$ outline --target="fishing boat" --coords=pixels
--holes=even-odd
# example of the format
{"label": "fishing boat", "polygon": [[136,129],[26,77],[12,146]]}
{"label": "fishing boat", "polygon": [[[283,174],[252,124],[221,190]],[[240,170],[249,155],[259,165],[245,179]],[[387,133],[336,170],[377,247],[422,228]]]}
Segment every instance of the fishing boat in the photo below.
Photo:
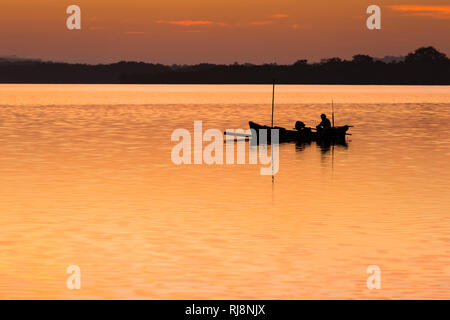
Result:
{"label": "fishing boat", "polygon": [[279,142],[304,141],[318,141],[316,142],[326,141],[337,142],[344,141],[350,126],[346,125],[347,126],[333,127],[320,130],[313,128],[304,127],[300,130],[290,130],[280,127],[272,127],[258,124],[250,121],[249,126],[252,131],[251,139],[255,141],[259,141],[261,137],[268,137],[265,139],[270,144],[271,136],[271,130],[278,130],[279,136]]}
{"label": "fishing boat", "polygon": [[[302,122],[297,122],[295,130],[291,130],[280,127],[274,127],[273,122],[274,116],[275,80],[273,83],[272,108],[272,121],[270,126],[261,125],[251,121],[249,123],[250,128],[252,131],[251,139],[259,143],[265,141],[259,141],[261,137],[267,137],[266,139],[262,139],[270,143],[271,137],[271,130],[276,129],[279,133],[279,142],[302,141],[315,141],[319,142],[324,141],[336,142],[339,143],[345,140],[346,135],[351,135],[346,132],[351,126],[348,125],[336,127],[334,124],[334,103],[332,100],[332,127],[328,128],[315,128],[305,127]],[[264,129],[263,133],[260,131]]]}

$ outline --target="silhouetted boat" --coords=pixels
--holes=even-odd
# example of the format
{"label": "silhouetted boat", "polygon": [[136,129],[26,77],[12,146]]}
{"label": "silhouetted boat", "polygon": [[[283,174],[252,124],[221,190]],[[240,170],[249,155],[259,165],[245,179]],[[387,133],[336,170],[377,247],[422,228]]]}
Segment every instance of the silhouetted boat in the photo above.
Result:
{"label": "silhouetted boat", "polygon": [[[279,142],[300,141],[321,141],[340,142],[345,141],[345,137],[350,126],[347,125],[338,127],[334,127],[334,104],[332,101],[332,127],[328,128],[320,128],[316,129],[305,127],[302,122],[298,121],[295,130],[290,130],[280,127],[273,127],[275,96],[275,79],[273,82],[272,107],[272,126],[267,126],[258,124],[251,121],[249,123],[250,129],[252,129],[252,135],[247,135],[255,142],[260,143],[265,141],[259,141],[261,137],[260,130],[264,130],[263,137],[266,137],[266,142],[270,143],[271,137],[271,129],[279,129]],[[302,124],[297,127],[298,122]]]}
{"label": "silhouetted boat", "polygon": [[291,130],[281,127],[273,126],[274,111],[275,81],[273,83],[272,108],[272,126],[261,125],[251,121],[249,123],[252,134],[227,132],[223,134],[238,137],[242,137],[247,139],[251,139],[251,143],[271,143],[271,130],[278,130],[278,142],[308,142],[315,141],[320,143],[324,142],[327,143],[338,144],[345,143],[345,136],[348,135],[347,131],[351,126],[348,125],[336,127],[334,125],[334,104],[332,101],[332,126],[329,128],[315,128],[305,127],[304,123],[300,121],[297,121],[295,130]]}
{"label": "silhouetted boat", "polygon": [[253,141],[262,142],[257,140],[259,140],[261,136],[260,130],[266,130],[261,132],[267,136],[267,142],[271,142],[271,129],[279,129],[279,142],[302,141],[334,141],[338,142],[341,141],[345,141],[345,137],[350,126],[346,126],[334,127],[326,129],[318,130],[306,127],[301,130],[290,130],[280,127],[272,127],[258,124],[250,121],[249,123],[250,129],[253,129],[256,136],[253,133],[251,137]]}

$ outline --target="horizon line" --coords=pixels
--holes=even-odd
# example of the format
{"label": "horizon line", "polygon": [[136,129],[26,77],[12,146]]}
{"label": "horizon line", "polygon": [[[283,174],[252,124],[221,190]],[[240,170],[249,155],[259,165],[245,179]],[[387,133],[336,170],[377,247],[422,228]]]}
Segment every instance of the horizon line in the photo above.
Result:
{"label": "horizon line", "polygon": [[[352,61],[347,59],[336,56],[330,56],[326,58],[321,58],[317,60],[311,60],[303,58],[300,58],[290,63],[279,63],[275,61],[269,62],[254,63],[246,61],[247,62],[242,62],[236,61],[232,63],[227,63],[223,62],[217,63],[204,61],[195,63],[164,63],[152,61],[152,62],[140,60],[116,60],[109,62],[73,62],[53,60],[45,60],[41,58],[30,58],[18,56],[13,54],[0,56],[0,60],[10,60],[10,62],[32,62],[49,63],[72,64],[77,64],[93,66],[98,65],[111,65],[125,62],[128,63],[139,63],[159,65],[170,66],[192,66],[205,64],[218,65],[251,65],[255,66],[262,65],[292,65],[300,61],[307,61],[308,64],[320,63],[325,60],[337,58],[341,59],[343,61]],[[363,55],[371,57],[376,61],[383,61],[383,59],[391,58],[396,59],[404,59],[408,54],[413,53],[418,49],[431,47],[444,54],[448,57],[447,53],[438,50],[435,46],[429,45],[423,45],[403,55],[386,55],[383,57],[377,57],[364,53],[356,53],[351,56],[352,58],[357,55]]]}

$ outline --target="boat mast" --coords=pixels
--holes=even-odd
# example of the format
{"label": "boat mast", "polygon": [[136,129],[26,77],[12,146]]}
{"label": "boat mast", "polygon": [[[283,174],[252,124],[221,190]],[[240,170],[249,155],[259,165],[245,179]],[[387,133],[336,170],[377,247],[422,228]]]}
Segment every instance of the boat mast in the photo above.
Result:
{"label": "boat mast", "polygon": [[274,92],[275,88],[275,78],[273,81],[273,89],[272,104],[272,114],[271,127],[273,128],[274,111],[274,94],[275,90]]}
{"label": "boat mast", "polygon": [[334,110],[334,102],[332,98],[332,127],[335,127],[335,123]]}

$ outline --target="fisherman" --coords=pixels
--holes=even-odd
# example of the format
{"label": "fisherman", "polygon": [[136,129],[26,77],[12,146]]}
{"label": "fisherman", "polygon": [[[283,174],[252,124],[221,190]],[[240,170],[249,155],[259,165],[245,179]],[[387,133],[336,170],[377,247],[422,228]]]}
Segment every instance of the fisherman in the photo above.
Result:
{"label": "fisherman", "polygon": [[321,130],[331,128],[331,123],[329,119],[327,118],[325,114],[321,114],[321,118],[322,120],[320,124],[316,126],[317,130]]}

